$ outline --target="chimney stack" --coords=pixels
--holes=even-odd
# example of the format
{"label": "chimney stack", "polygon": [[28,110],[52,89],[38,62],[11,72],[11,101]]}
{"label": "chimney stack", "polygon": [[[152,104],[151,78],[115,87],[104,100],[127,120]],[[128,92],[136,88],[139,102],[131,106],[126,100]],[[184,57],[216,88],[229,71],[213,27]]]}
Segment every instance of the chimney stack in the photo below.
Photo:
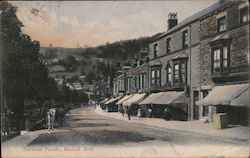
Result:
{"label": "chimney stack", "polygon": [[170,12],[168,15],[168,30],[172,28],[178,24],[177,13],[175,12],[176,13],[172,12],[174,13]]}

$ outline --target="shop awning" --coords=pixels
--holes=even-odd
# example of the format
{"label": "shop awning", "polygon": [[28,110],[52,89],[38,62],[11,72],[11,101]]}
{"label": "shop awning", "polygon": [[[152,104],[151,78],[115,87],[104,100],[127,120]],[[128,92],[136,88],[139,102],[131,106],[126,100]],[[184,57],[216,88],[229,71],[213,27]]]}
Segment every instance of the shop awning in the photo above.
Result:
{"label": "shop awning", "polygon": [[108,101],[104,103],[106,105],[114,102],[119,100],[122,96],[120,96],[118,97],[109,99]]}
{"label": "shop awning", "polygon": [[105,99],[99,102],[99,104],[103,104],[109,100],[110,99],[106,98]]}
{"label": "shop awning", "polygon": [[133,102],[134,103],[138,103],[139,102],[145,97],[146,93],[142,93],[140,94],[134,94],[133,96],[126,100],[121,104],[124,106],[131,106]]}
{"label": "shop awning", "polygon": [[186,103],[186,99],[187,99],[186,95],[184,91],[179,92],[175,91],[169,91],[167,92],[153,93],[148,97],[140,103],[139,103],[140,105],[151,104],[166,105],[171,104]]}
{"label": "shop awning", "polygon": [[170,92],[165,92],[153,101],[152,104],[166,105],[170,104],[185,103],[186,103],[186,95],[184,91],[179,92],[173,91],[168,91]]}
{"label": "shop awning", "polygon": [[139,103],[139,105],[143,105],[152,104],[153,100],[154,100],[162,95],[163,92],[159,92],[157,93],[153,93],[151,94]]}
{"label": "shop awning", "polygon": [[[246,91],[249,91],[249,84],[236,84],[234,85],[230,85],[218,86],[214,87],[212,91],[210,92],[208,96],[201,100],[197,102],[196,103],[196,104],[201,106],[216,105],[221,105],[244,106],[248,106],[249,102],[249,96],[246,95],[250,93]],[[248,101],[248,104],[245,103]]]}
{"label": "shop awning", "polygon": [[121,104],[128,99],[134,95],[125,95],[124,97],[119,100],[116,104],[116,105]]}
{"label": "shop awning", "polygon": [[247,90],[243,92],[240,96],[236,98],[231,101],[231,105],[236,106],[250,106],[249,97],[249,87]]}

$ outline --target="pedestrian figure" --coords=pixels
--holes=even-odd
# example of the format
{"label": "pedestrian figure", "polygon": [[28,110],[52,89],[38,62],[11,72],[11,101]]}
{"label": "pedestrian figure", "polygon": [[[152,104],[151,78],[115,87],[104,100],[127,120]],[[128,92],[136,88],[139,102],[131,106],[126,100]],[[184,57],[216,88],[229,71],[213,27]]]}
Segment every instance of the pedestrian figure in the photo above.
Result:
{"label": "pedestrian figure", "polygon": [[169,120],[169,109],[166,107],[164,110],[164,118],[167,120]]}
{"label": "pedestrian figure", "polygon": [[146,117],[150,118],[151,117],[152,109],[150,108],[146,109],[149,110],[147,112],[148,116]]}
{"label": "pedestrian figure", "polygon": [[139,119],[142,115],[142,109],[140,108],[138,108],[138,112],[137,115]]}
{"label": "pedestrian figure", "polygon": [[129,109],[131,108],[127,109],[127,112],[128,120],[132,119],[131,118],[131,109]]}
{"label": "pedestrian figure", "polygon": [[47,114],[48,126],[48,130],[51,131],[49,130],[54,130],[54,125],[55,117],[56,109],[54,108],[51,109],[50,108]]}
{"label": "pedestrian figure", "polygon": [[125,111],[122,107],[120,111],[122,114],[123,117],[125,112]]}

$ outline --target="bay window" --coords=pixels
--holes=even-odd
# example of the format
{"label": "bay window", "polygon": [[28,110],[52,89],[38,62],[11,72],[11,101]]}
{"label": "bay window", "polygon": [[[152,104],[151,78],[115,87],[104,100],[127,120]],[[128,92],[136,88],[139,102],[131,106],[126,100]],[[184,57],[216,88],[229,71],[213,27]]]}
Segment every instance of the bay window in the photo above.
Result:
{"label": "bay window", "polygon": [[212,72],[226,72],[228,71],[229,63],[229,51],[227,46],[225,46],[223,47],[214,49],[212,53]]}
{"label": "bay window", "polygon": [[175,61],[174,62],[174,66],[173,68],[174,72],[173,71],[174,77],[173,75],[174,81],[173,79],[175,85],[176,84],[186,84],[187,80],[187,64],[186,60],[177,60]]}

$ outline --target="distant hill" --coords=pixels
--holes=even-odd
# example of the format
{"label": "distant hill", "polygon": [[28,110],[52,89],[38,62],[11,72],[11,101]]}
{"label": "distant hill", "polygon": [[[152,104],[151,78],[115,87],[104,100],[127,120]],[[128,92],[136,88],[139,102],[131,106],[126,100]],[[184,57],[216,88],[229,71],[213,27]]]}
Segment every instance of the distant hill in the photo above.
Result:
{"label": "distant hill", "polygon": [[95,72],[99,79],[107,79],[107,72],[108,70],[112,79],[115,75],[116,70],[121,69],[116,62],[119,61],[127,61],[130,65],[136,55],[140,53],[141,48],[148,47],[149,43],[155,38],[162,33],[157,34],[150,37],[141,37],[137,39],[132,39],[119,41],[111,43],[107,43],[96,47],[80,48],[71,48],[49,47],[41,47],[40,51],[41,57],[44,61],[46,61],[49,68],[56,65],[60,65],[65,67],[65,72],[53,72],[49,73],[54,77],[56,76],[59,77],[63,75],[65,77],[85,75],[91,72]]}

